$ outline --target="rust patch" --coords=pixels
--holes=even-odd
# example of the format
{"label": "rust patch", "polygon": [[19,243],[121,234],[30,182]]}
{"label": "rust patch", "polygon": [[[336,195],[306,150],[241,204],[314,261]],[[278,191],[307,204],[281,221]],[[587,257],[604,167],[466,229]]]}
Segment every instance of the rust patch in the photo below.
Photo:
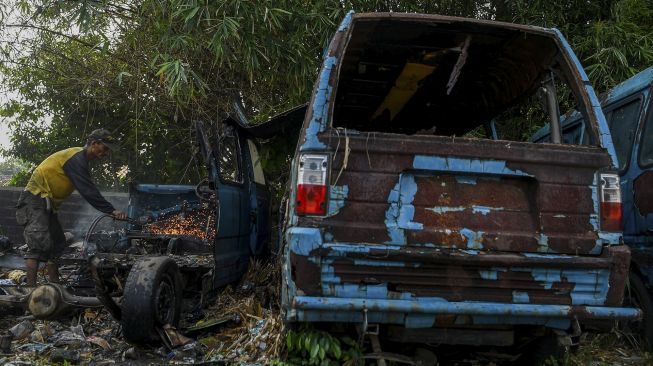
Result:
{"label": "rust patch", "polygon": [[[602,150],[576,146],[511,142],[508,149],[504,141],[480,140],[417,135],[407,136],[369,133],[351,134],[345,138],[344,133],[326,132],[320,137],[336,152],[331,174],[339,177],[337,185],[348,185],[349,193],[347,204],[337,216],[318,220],[299,218],[299,226],[322,227],[334,237],[332,241],[352,243],[386,243],[389,239],[389,229],[386,225],[390,194],[401,180],[400,175],[411,174],[417,187],[413,201],[414,213],[410,221],[422,229],[401,227],[407,246],[434,245],[438,247],[467,249],[470,238],[465,232],[475,234],[482,250],[513,252],[536,252],[563,253],[577,255],[590,254],[596,245],[597,235],[590,222],[594,209],[590,187],[597,169],[609,165],[609,157]],[[521,172],[526,175],[477,174],[461,171],[420,170],[413,166],[416,156],[453,157],[457,159],[469,159],[470,164],[481,164],[482,157],[489,157],[512,170]],[[347,168],[342,169],[344,140],[350,141]]]}
{"label": "rust patch", "polygon": [[318,265],[309,261],[308,257],[295,254],[291,252],[290,254],[292,279],[299,290],[303,291],[306,295],[317,296],[321,294],[321,290],[320,283],[321,285],[320,269]]}
{"label": "rust patch", "polygon": [[612,256],[613,260],[612,270],[610,272],[609,283],[609,287],[605,306],[619,306],[622,304],[623,296],[629,272],[630,259],[631,255],[629,246],[624,245],[618,246],[610,246],[608,250],[610,256]]}

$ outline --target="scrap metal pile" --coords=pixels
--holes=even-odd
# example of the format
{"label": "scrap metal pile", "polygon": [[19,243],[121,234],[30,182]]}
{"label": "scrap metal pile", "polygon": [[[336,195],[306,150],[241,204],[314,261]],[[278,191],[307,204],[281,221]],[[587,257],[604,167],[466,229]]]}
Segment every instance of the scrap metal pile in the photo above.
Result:
{"label": "scrap metal pile", "polygon": [[[29,365],[39,363],[74,363],[100,365],[141,362],[146,363],[161,363],[190,364],[204,361],[218,363],[229,362],[269,364],[272,360],[279,359],[284,344],[283,325],[278,308],[278,270],[274,263],[264,263],[252,261],[244,278],[235,286],[225,288],[207,309],[185,316],[178,329],[166,329],[166,342],[151,346],[134,346],[124,341],[121,332],[121,325],[103,308],[90,308],[53,321],[36,320],[19,312],[2,309],[0,319],[0,364],[15,365]],[[0,283],[7,284],[21,280],[21,271],[6,271],[0,268]],[[64,278],[69,275],[72,268],[64,266],[62,273]]]}
{"label": "scrap metal pile", "polygon": [[186,236],[199,238],[206,243],[213,243],[216,234],[215,227],[215,209],[209,206],[200,208],[187,212],[183,212],[175,214],[160,220],[143,225],[143,231],[155,234],[165,235]]}

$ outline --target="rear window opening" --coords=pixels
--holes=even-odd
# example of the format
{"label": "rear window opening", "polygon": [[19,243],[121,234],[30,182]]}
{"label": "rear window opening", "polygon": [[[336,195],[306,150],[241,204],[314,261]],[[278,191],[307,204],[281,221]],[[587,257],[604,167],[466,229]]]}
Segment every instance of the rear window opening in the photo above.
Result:
{"label": "rear window opening", "polygon": [[[501,27],[468,23],[440,23],[412,20],[397,21],[360,19],[353,24],[352,34],[346,47],[340,69],[334,104],[332,126],[363,131],[450,136],[461,136],[520,141],[527,141],[534,132],[551,121],[551,111],[578,108],[575,97],[565,82],[566,68],[560,64],[558,48],[552,37]],[[547,103],[546,86],[550,90],[554,84],[557,97],[554,110]]]}

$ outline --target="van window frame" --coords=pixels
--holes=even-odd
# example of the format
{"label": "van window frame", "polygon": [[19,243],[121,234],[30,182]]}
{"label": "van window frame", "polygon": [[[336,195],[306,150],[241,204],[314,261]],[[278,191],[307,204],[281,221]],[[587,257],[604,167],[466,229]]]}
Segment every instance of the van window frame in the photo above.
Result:
{"label": "van window frame", "polygon": [[[648,163],[643,162],[642,158],[644,138],[646,134],[648,128],[653,128],[653,87],[649,86],[646,90],[648,90],[648,100],[646,104],[646,113],[643,113],[643,117],[640,121],[639,131],[639,135],[637,138],[638,151],[637,152],[637,161],[638,165],[641,169],[645,169],[653,167],[653,159]],[[641,91],[640,94],[644,94]],[[653,144],[653,141],[649,142]]]}
{"label": "van window frame", "polygon": [[[575,54],[565,46],[565,39],[551,33],[549,28],[542,32],[530,32],[543,36],[550,37],[558,48],[558,65],[562,75],[561,80],[567,79],[566,83],[570,90],[577,105],[576,109],[582,117],[585,129],[584,134],[588,140],[587,146],[604,148],[600,132],[599,119],[592,105],[590,96],[582,78],[575,78],[578,69],[584,70],[578,61],[574,61]],[[328,77],[334,82],[330,82],[332,93],[328,98],[328,112],[326,118],[325,129],[334,129],[334,114],[338,91],[338,87],[341,81],[340,74],[342,63],[349,45],[356,24],[359,20],[372,19],[368,17],[361,18],[360,14],[354,14],[351,23],[344,34],[337,33],[327,48],[326,54],[336,55],[338,61]],[[425,21],[423,17],[412,18],[411,14],[405,13],[398,18],[410,21]],[[308,111],[314,114],[313,105],[317,86],[317,82],[314,87],[313,94]],[[442,16],[434,15],[429,17],[437,18]],[[388,132],[374,131],[374,133],[386,133]],[[487,140],[493,140],[493,137],[486,137]],[[532,142],[527,139],[520,142]],[[523,28],[518,30],[524,32]]]}
{"label": "van window frame", "polygon": [[[638,133],[642,119],[642,108],[645,101],[642,90],[635,93],[625,98],[616,101],[602,108],[606,119],[612,140],[612,142],[615,147],[615,153],[617,152],[614,135],[611,129],[612,117],[613,112],[617,109],[633,102],[639,100],[640,104],[637,117],[637,121],[635,125],[635,130],[633,138],[633,142],[637,141],[638,137]],[[618,169],[620,175],[629,169],[631,160],[632,160],[633,146],[630,146],[627,151],[627,155],[623,167]],[[618,154],[616,159],[619,159]]]}
{"label": "van window frame", "polygon": [[[232,180],[229,178],[224,176],[222,169],[222,161],[219,161],[219,165],[218,174],[221,184],[236,186],[240,187],[244,186],[245,182],[245,177],[241,155],[242,155],[242,149],[240,141],[240,134],[237,128],[233,125],[233,130],[234,134],[233,138],[235,139],[235,147],[236,151],[234,152],[236,161],[237,169],[237,181]],[[221,136],[218,136],[219,143],[218,148],[219,160],[221,159],[223,149],[224,149],[222,138]]]}
{"label": "van window frame", "polygon": [[[585,121],[583,118],[579,118],[568,126],[567,129],[574,129],[578,128],[580,132],[579,137],[577,142],[569,144],[565,144],[567,145],[583,146],[583,141],[586,137],[587,133],[586,128]],[[564,138],[564,136],[565,129],[563,126],[562,130],[562,134]]]}

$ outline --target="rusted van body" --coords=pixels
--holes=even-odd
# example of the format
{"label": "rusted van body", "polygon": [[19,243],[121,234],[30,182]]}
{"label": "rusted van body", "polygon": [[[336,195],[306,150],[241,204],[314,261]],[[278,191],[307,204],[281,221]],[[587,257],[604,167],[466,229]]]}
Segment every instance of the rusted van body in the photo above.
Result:
{"label": "rusted van body", "polygon": [[[464,344],[513,345],[517,328],[555,329],[567,334],[586,321],[637,318],[641,311],[621,306],[631,256],[614,217],[621,208],[613,199],[619,192],[615,153],[600,104],[578,60],[559,30],[433,15],[385,13],[347,15],[327,49],[294,156],[283,233],[283,308],[287,321],[338,322],[380,325],[381,332],[396,340]],[[557,135],[556,144],[503,140],[498,127],[510,128],[511,124],[498,122],[497,117],[522,118],[515,106],[539,91],[546,103],[544,109]],[[586,122],[586,134],[591,142],[586,146],[561,143],[557,90],[564,84]]]}

